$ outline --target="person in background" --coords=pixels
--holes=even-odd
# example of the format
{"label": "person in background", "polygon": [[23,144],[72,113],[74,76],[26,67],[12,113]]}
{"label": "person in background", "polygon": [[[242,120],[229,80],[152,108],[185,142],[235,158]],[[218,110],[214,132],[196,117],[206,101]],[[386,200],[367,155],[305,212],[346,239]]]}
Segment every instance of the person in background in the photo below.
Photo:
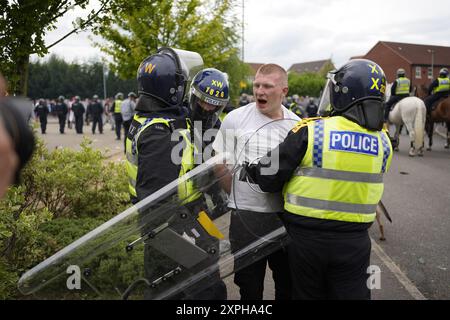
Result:
{"label": "person in background", "polygon": [[131,123],[135,113],[136,101],[136,95],[133,91],[128,94],[128,98],[123,101],[121,105],[121,113],[123,121],[124,133],[125,133],[124,146],[124,152],[126,152],[126,137],[128,133]]}
{"label": "person in background", "polygon": [[85,112],[85,108],[83,104],[81,103],[80,98],[81,97],[77,96],[76,95],[74,103],[72,105],[72,110],[74,114],[75,121],[75,125],[76,133],[78,134],[82,134],[83,132],[83,116]]}

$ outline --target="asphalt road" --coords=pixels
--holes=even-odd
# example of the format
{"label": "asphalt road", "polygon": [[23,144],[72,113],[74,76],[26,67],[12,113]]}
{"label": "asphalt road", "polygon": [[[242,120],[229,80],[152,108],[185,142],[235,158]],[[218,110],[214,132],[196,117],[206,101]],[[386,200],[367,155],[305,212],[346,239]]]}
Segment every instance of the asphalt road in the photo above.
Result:
{"label": "asphalt road", "polygon": [[371,230],[371,236],[380,246],[418,290],[428,299],[450,299],[450,149],[444,149],[444,139],[435,133],[433,151],[426,151],[424,157],[416,157],[412,158],[408,156],[409,142],[409,136],[401,135],[400,151],[395,153],[390,170],[385,177],[385,191],[382,199],[393,220],[392,224],[384,220],[387,241],[382,242],[378,240],[379,234],[375,226]]}

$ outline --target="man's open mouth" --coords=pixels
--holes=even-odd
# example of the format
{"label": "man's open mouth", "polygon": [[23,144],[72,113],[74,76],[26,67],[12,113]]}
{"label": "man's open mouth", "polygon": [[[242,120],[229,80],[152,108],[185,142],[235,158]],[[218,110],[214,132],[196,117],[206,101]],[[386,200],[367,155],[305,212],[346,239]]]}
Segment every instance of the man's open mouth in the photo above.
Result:
{"label": "man's open mouth", "polygon": [[259,104],[263,105],[267,103],[267,100],[265,99],[257,99],[258,103]]}

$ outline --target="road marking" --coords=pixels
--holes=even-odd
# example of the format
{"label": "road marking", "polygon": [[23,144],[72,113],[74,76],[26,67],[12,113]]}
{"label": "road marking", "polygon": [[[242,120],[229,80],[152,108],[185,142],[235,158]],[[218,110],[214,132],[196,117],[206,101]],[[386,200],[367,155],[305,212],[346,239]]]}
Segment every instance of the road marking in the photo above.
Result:
{"label": "road marking", "polygon": [[412,297],[416,300],[427,300],[426,298],[411,281],[400,269],[395,263],[377,243],[371,238],[372,248],[377,255],[394,275],[397,279],[405,288]]}

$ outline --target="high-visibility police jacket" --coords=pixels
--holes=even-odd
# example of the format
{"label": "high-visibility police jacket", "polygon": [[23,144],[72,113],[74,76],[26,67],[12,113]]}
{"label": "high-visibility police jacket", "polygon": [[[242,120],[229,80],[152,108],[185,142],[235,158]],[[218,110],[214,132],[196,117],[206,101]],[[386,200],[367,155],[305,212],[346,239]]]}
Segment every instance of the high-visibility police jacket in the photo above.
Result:
{"label": "high-visibility police jacket", "polygon": [[122,100],[115,100],[114,103],[114,113],[121,113],[121,108]]}
{"label": "high-visibility police jacket", "polygon": [[374,222],[376,207],[383,194],[383,174],[389,168],[392,155],[392,147],[385,131],[370,131],[343,117],[338,116],[307,122],[308,136],[308,146],[305,154],[293,176],[284,186],[283,191],[285,210],[293,214],[312,218],[361,223]]}
{"label": "high-visibility police jacket", "polygon": [[[172,130],[171,123],[174,119],[156,118],[151,118],[143,117],[136,113],[133,120],[138,122],[140,125],[137,130],[135,130],[128,135],[126,141],[126,154],[127,158],[126,167],[129,180],[129,191],[133,198],[137,198],[136,183],[139,168],[138,167],[139,152],[138,143],[139,138],[142,133],[151,126],[157,124],[163,124]],[[194,146],[191,141],[190,128],[189,122],[187,120],[187,129],[181,130],[178,132],[182,135],[185,146],[182,153],[181,166],[179,173],[180,178],[185,174],[194,168]],[[192,181],[190,180],[181,179],[178,188],[178,194],[179,200],[184,204],[188,203],[200,198],[201,194],[196,190]]]}
{"label": "high-visibility police jacket", "polygon": [[410,90],[410,81],[408,78],[404,77],[399,77],[401,78],[396,79],[397,84],[395,92],[395,95],[405,95],[409,94]]}
{"label": "high-visibility police jacket", "polygon": [[442,78],[441,77],[437,79],[438,81],[438,86],[433,89],[433,95],[434,93],[443,92],[449,92],[450,90],[450,77]]}

